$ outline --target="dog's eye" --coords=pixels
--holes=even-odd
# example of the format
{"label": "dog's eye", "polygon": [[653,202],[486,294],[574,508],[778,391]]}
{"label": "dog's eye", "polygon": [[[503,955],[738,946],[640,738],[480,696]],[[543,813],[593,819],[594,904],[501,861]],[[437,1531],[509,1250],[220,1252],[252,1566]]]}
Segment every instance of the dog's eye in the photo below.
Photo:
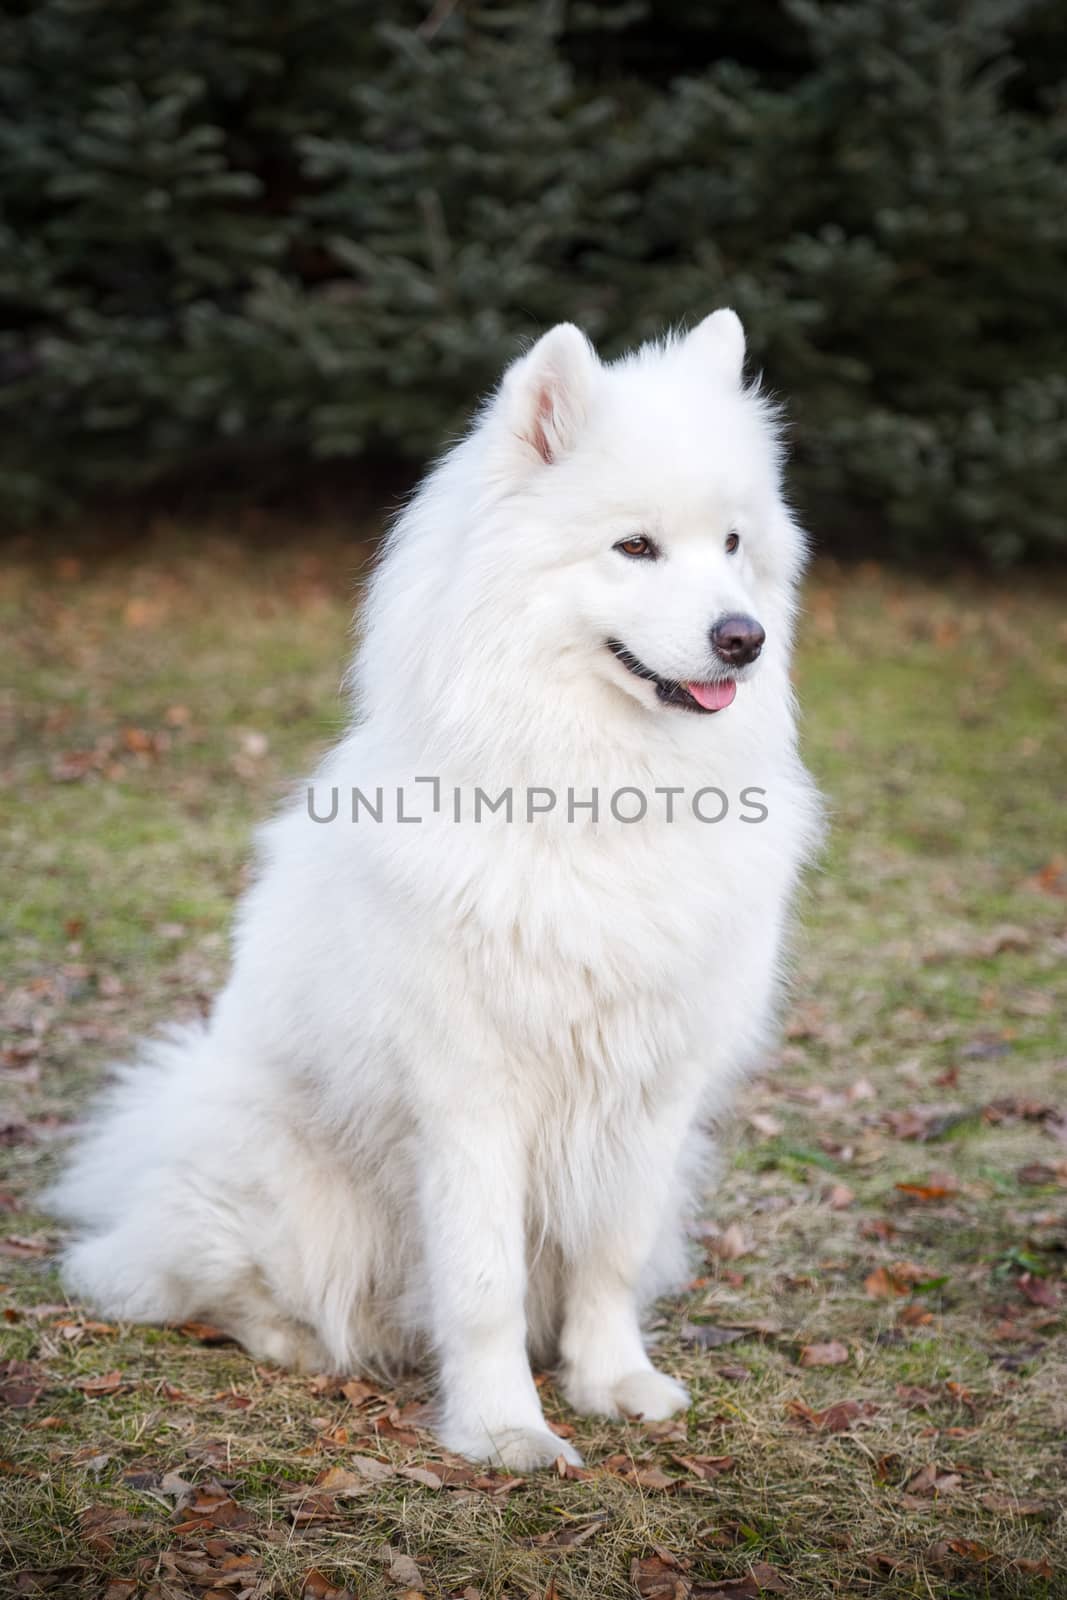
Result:
{"label": "dog's eye", "polygon": [[735,532],[731,532],[727,537],[725,541],[725,549],[728,554],[733,554],[739,548],[740,542],[740,538],[739,534]]}
{"label": "dog's eye", "polygon": [[653,543],[647,538],[643,536],[637,536],[616,543],[615,549],[628,557],[635,559],[656,559],[658,552]]}

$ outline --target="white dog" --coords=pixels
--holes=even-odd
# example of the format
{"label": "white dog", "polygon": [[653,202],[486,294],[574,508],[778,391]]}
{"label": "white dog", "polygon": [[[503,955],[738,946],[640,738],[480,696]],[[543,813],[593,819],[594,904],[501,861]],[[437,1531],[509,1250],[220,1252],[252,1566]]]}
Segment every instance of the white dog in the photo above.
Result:
{"label": "white dog", "polygon": [[804,543],[780,495],[780,452],[770,406],[743,382],[744,336],[736,315],[719,310],[693,331],[604,366],[575,326],[558,325],[511,367],[470,433],[431,474],[396,524],[367,597],[351,727],[298,799],[262,833],[260,873],[239,914],[233,974],[209,1023],[175,1032],[125,1071],[53,1199],[82,1229],[66,1260],[70,1287],[110,1315],[149,1322],[204,1317],[232,1332],[255,1356],[305,1368],[382,1371],[431,1357],[440,1379],[439,1437],[451,1449],[522,1471],[577,1453],[547,1428],[529,1362],[555,1362],[563,1394],[578,1412],[662,1418],[688,1404],[684,1387],[651,1365],[639,1325],[643,1304],[685,1278],[685,1225],[706,1180],[713,1118],[769,1036],[790,892],[819,832],[817,796],[797,756],[789,667],[791,624]]}

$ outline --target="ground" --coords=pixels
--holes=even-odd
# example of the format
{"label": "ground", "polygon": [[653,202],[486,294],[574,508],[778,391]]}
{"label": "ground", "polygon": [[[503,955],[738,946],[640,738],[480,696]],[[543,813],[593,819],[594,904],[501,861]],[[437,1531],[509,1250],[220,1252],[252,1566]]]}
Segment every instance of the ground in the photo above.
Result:
{"label": "ground", "polygon": [[686,1297],[657,1307],[658,1359],[692,1386],[693,1408],[674,1425],[600,1424],[571,1417],[545,1378],[547,1411],[580,1445],[589,1470],[517,1481],[448,1462],[419,1424],[422,1394],[260,1368],[208,1331],[110,1327],[65,1301],[50,1258],[59,1234],[34,1200],[105,1064],[146,1026],[204,1008],[225,969],[229,914],[246,875],[250,829],[337,727],[351,596],[371,547],[328,532],[287,542],[170,527],[103,559],[54,551],[8,555],[0,588],[0,624],[12,667],[0,801],[6,842],[0,1208],[4,1364],[0,1373],[0,1585],[4,1593],[227,1600],[352,1594],[504,1597],[929,1596],[1067,1596],[1067,1332],[1064,1325],[1067,1176],[1067,863],[1064,858],[1065,595],[1046,579],[931,581],[897,571],[816,569],[807,591],[798,674],[806,755],[831,801],[831,842],[805,893],[784,1041],[741,1103]]}

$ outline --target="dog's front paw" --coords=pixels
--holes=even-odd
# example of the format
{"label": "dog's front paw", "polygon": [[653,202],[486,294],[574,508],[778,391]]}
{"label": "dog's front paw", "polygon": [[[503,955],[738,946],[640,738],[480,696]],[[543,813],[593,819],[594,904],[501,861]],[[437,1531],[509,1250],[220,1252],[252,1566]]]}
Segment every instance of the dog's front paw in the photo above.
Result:
{"label": "dog's front paw", "polygon": [[628,1374],[615,1385],[613,1393],[618,1410],[627,1416],[638,1417],[646,1421],[659,1421],[688,1408],[690,1397],[685,1387],[674,1379],[653,1369],[647,1369]]}
{"label": "dog's front paw", "polygon": [[472,1431],[447,1427],[439,1431],[439,1437],[447,1449],[471,1459],[517,1473],[526,1473],[550,1466],[561,1456],[571,1465],[582,1466],[582,1456],[568,1441],[554,1434],[547,1428],[517,1426]]}
{"label": "dog's front paw", "polygon": [[614,1380],[572,1379],[564,1384],[564,1394],[572,1408],[582,1414],[612,1417],[628,1416],[649,1421],[659,1421],[687,1408],[690,1402],[689,1395],[684,1386],[668,1376],[650,1367],[632,1372]]}

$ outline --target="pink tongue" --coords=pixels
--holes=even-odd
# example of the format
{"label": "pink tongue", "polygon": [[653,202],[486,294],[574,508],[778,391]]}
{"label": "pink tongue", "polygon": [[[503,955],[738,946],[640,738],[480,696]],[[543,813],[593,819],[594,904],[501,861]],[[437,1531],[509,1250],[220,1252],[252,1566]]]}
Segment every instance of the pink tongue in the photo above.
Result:
{"label": "pink tongue", "polygon": [[689,682],[684,686],[701,707],[710,711],[718,711],[730,705],[736,696],[736,683],[731,680],[708,683]]}

